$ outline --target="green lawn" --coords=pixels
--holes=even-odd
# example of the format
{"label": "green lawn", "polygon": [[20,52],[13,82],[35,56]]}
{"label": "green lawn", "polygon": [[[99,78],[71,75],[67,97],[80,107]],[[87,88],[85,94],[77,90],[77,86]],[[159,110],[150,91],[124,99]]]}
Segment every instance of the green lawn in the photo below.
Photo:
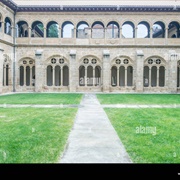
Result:
{"label": "green lawn", "polygon": [[101,104],[180,104],[180,94],[98,94],[97,97],[99,100]]}
{"label": "green lawn", "polygon": [[180,163],[180,109],[120,109],[116,109],[104,108],[111,122],[125,147],[131,158],[134,163]]}
{"label": "green lawn", "polygon": [[0,104],[79,104],[81,100],[82,96],[82,94],[70,94],[52,93],[30,93],[28,94],[14,94],[10,95],[0,96]]}
{"label": "green lawn", "polygon": [[24,108],[8,109],[0,108],[0,163],[57,163],[64,150],[70,131],[73,125],[73,123],[77,110],[76,108],[66,109],[58,109],[28,108]]}

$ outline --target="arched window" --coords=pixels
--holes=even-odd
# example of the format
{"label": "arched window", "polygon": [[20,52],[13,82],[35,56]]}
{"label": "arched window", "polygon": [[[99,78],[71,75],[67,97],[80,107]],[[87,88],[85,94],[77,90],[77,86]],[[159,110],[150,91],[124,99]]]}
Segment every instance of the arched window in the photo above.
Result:
{"label": "arched window", "polygon": [[82,21],[78,23],[77,28],[77,35],[76,33],[77,38],[86,39],[84,38],[89,38],[88,34],[89,32],[88,33],[89,29],[89,26],[86,22]]}
{"label": "arched window", "polygon": [[49,22],[47,25],[47,29],[46,27],[47,34],[46,32],[47,37],[54,38],[58,38],[59,36],[59,26],[57,22],[53,21]]}
{"label": "arched window", "polygon": [[163,22],[158,21],[154,23],[153,26],[153,36],[152,34],[153,38],[164,38],[165,36],[165,26]]}
{"label": "arched window", "polygon": [[39,21],[35,21],[32,25],[31,30],[32,28],[31,37],[44,37],[44,27],[43,23]]}
{"label": "arched window", "polygon": [[127,69],[127,86],[133,86],[133,67],[132,66],[128,66]]}
{"label": "arched window", "polygon": [[117,22],[109,22],[107,26],[106,35],[106,37],[111,39],[112,38],[119,38],[119,26]]}
{"label": "arched window", "polygon": [[101,84],[101,67],[100,66],[96,66],[95,69],[95,86],[100,86]]}
{"label": "arched window", "polygon": [[95,39],[99,39],[104,38],[104,24],[101,22],[97,21],[93,23],[92,28],[92,38]]}
{"label": "arched window", "polygon": [[62,26],[62,30],[61,34],[62,32],[61,37],[64,38],[73,38],[74,36],[74,26],[72,22],[68,21],[67,21],[63,23]]}
{"label": "arched window", "polygon": [[28,37],[28,26],[27,22],[23,21],[19,21],[16,25],[17,34],[15,35],[18,37]]}
{"label": "arched window", "polygon": [[61,69],[59,65],[55,66],[55,86],[61,86]]}
{"label": "arched window", "polygon": [[10,35],[11,35],[11,24],[12,26],[10,18],[6,17],[5,19],[5,23],[4,30],[5,34]]}
{"label": "arched window", "polygon": [[146,60],[145,59],[144,74],[144,87],[164,87],[165,85],[165,68],[166,64],[164,60],[162,58],[158,57],[151,57]]}
{"label": "arched window", "polygon": [[20,86],[24,86],[24,67],[22,66],[20,66]]}
{"label": "arched window", "polygon": [[126,86],[125,85],[125,67],[124,66],[120,66],[119,71],[119,85],[122,87]]}
{"label": "arched window", "polygon": [[128,87],[126,86],[132,87],[133,85],[133,65],[132,61],[129,57],[123,56],[121,56],[116,58],[112,61],[111,78],[111,85],[113,86]]}
{"label": "arched window", "polygon": [[101,86],[101,64],[99,60],[96,57],[92,56],[86,56],[85,58],[84,56],[80,62],[79,71],[79,86]]}
{"label": "arched window", "polygon": [[154,65],[151,69],[151,85],[152,87],[156,87],[157,85],[157,67],[155,66]]}
{"label": "arched window", "polygon": [[2,78],[3,82],[3,86],[9,86],[11,83],[10,68],[11,63],[10,58],[6,55],[4,55],[3,70],[3,80]]}
{"label": "arched window", "polygon": [[160,66],[159,69],[159,85],[160,87],[164,87],[165,85],[165,67],[164,66]]}
{"label": "arched window", "polygon": [[144,87],[148,87],[149,85],[149,67],[148,66],[144,66],[144,74],[143,72],[144,76],[143,74],[144,82]]}
{"label": "arched window", "polygon": [[80,66],[79,69],[79,86],[85,86],[85,67],[84,66]]}
{"label": "arched window", "polygon": [[47,86],[52,86],[53,84],[53,68],[50,64],[48,67],[47,65]]}
{"label": "arched window", "polygon": [[19,63],[20,68],[19,69],[19,78],[20,82],[19,83],[20,86],[35,86],[35,61],[33,59],[27,58],[25,58],[19,61]]}
{"label": "arched window", "polygon": [[55,56],[50,58],[49,58],[47,63],[46,80],[46,85],[49,86],[58,86],[56,87],[63,86],[68,86],[69,84],[69,70],[67,60],[63,57],[59,56]]}
{"label": "arched window", "polygon": [[93,67],[92,66],[88,66],[87,69],[87,86],[93,86]]}
{"label": "arched window", "polygon": [[168,38],[179,38],[180,36],[180,26],[178,22],[172,21],[174,22],[171,22],[168,26]]}
{"label": "arched window", "polygon": [[134,32],[135,27],[133,23],[129,21],[127,21],[123,23],[122,28],[122,37],[125,38],[135,38],[135,30]]}
{"label": "arched window", "polygon": [[113,86],[117,86],[117,67],[115,66],[113,66],[111,70],[111,85]]}
{"label": "arched window", "polygon": [[139,23],[137,29],[137,38],[150,38],[150,26],[147,22],[143,21]]}
{"label": "arched window", "polygon": [[69,70],[68,66],[64,66],[63,69],[63,86],[69,86]]}

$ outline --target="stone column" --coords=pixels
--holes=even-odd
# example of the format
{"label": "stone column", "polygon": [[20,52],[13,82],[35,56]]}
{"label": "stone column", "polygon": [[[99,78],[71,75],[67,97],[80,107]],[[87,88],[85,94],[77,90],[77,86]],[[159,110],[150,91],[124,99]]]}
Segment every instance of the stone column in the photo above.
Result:
{"label": "stone column", "polygon": [[104,28],[104,38],[106,41],[107,37],[107,28]]}
{"label": "stone column", "polygon": [[60,81],[62,82],[60,83],[62,88],[63,84],[63,66],[61,66],[61,77],[60,75],[61,79]]}
{"label": "stone column", "polygon": [[95,78],[95,67],[93,67],[93,86],[95,86],[96,79]]}
{"label": "stone column", "polygon": [[84,79],[85,83],[85,87],[87,87],[87,66],[85,66],[85,75]]}
{"label": "stone column", "polygon": [[43,50],[39,49],[35,51],[35,92],[42,92],[43,83],[44,81],[44,77],[42,76],[44,68],[43,70]]}
{"label": "stone column", "polygon": [[32,67],[30,67],[30,87],[32,87]]}
{"label": "stone column", "polygon": [[133,34],[133,38],[137,38],[137,33],[138,27],[135,27],[134,30]]}
{"label": "stone column", "polygon": [[137,50],[137,54],[136,65],[137,70],[136,68],[136,92],[143,92],[143,74],[144,58],[144,54],[142,50]]}
{"label": "stone column", "polygon": [[103,92],[109,92],[110,88],[110,79],[111,75],[110,70],[110,55],[109,50],[104,50],[103,53],[103,68],[102,66],[103,70],[103,74],[101,78],[103,78]]}
{"label": "stone column", "polygon": [[157,82],[156,87],[159,87],[159,67],[157,67]]}
{"label": "stone column", "polygon": [[78,69],[76,66],[76,50],[71,50],[70,53],[70,60],[69,75],[69,91],[72,92],[76,92],[76,89],[78,85],[79,81],[78,77],[78,73],[77,69]]}
{"label": "stone column", "polygon": [[55,66],[53,66],[52,69],[52,76],[53,74],[52,82],[52,86],[55,86]]}
{"label": "stone column", "polygon": [[4,51],[0,46],[0,95],[2,93],[3,81],[3,60],[4,62],[3,55],[3,51]]}
{"label": "stone column", "polygon": [[168,75],[169,83],[168,81],[169,86],[168,88],[170,91],[170,93],[177,93],[177,60],[178,56],[176,52],[177,51],[171,50],[169,52],[169,65],[168,63],[169,71]]}
{"label": "stone column", "polygon": [[149,87],[151,87],[151,67],[149,67]]}
{"label": "stone column", "polygon": [[119,68],[121,67],[117,67],[117,87],[119,87]]}
{"label": "stone column", "polygon": [[122,36],[122,27],[120,27],[119,30],[119,37],[121,40]]}
{"label": "stone column", "polygon": [[73,37],[72,38],[76,39],[76,30],[78,29],[74,28],[73,33]]}
{"label": "stone column", "polygon": [[62,29],[60,27],[59,30],[59,39],[63,38],[61,37],[62,33]]}
{"label": "stone column", "polygon": [[168,37],[168,28],[169,27],[165,28],[165,39],[169,38]]}
{"label": "stone column", "polygon": [[44,28],[44,33],[43,31],[44,35],[44,39],[46,39],[47,33],[47,28]]}
{"label": "stone column", "polygon": [[153,37],[153,27],[151,27],[150,30],[150,39],[154,38]]}
{"label": "stone column", "polygon": [[26,86],[26,70],[27,66],[24,66],[24,85],[22,86]]}
{"label": "stone column", "polygon": [[127,87],[127,67],[125,67],[125,87]]}

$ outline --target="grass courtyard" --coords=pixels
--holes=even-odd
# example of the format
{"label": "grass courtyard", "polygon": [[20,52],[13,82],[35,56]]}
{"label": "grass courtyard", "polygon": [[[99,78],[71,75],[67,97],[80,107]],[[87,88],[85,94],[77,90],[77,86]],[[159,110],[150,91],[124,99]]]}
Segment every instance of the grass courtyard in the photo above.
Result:
{"label": "grass courtyard", "polygon": [[77,111],[78,110],[74,108],[68,109],[54,109],[32,108],[24,108],[8,109],[0,108],[0,163],[52,163],[57,162],[65,147],[66,142],[70,131],[73,125],[73,121]]}
{"label": "grass courtyard", "polygon": [[[64,150],[71,129],[73,125],[75,116],[77,112],[77,108],[69,108],[65,109],[53,108],[55,109],[49,108],[0,108],[0,163],[57,163]],[[82,96],[81,94],[59,94],[19,94],[0,96],[0,104],[79,104],[81,100]]]}
{"label": "grass courtyard", "polygon": [[26,93],[24,94],[14,94],[10,95],[0,96],[0,104],[41,104],[55,104],[53,105],[62,104],[79,104],[81,100],[82,96],[82,94],[72,94],[66,93],[68,94],[60,93],[29,93],[31,94]]}
{"label": "grass courtyard", "polygon": [[[70,108],[64,109],[54,108],[0,108],[0,163],[57,163],[64,150],[71,129],[73,125],[75,116],[77,112],[78,108]],[[134,163],[180,163],[180,122],[180,112],[179,108],[162,108],[138,109],[128,108],[124,109],[112,108],[105,108],[106,113]],[[19,94],[0,96],[0,104],[79,104],[82,98],[82,94],[62,94],[56,93],[52,94],[48,93],[37,94],[30,93],[32,94]],[[160,94],[156,95],[134,94],[98,94],[97,97],[102,104],[174,104],[180,104],[180,95]]]}
{"label": "grass courtyard", "polygon": [[180,163],[180,110],[178,109],[136,109],[115,109],[105,108],[105,112],[106,112],[113,126],[125,147],[129,155],[134,163]]}
{"label": "grass courtyard", "polygon": [[97,98],[98,98],[101,104],[146,104],[146,105],[150,104],[154,104],[158,105],[163,104],[163,105],[168,104],[166,105],[173,104],[180,104],[180,95],[178,94],[97,94]]}

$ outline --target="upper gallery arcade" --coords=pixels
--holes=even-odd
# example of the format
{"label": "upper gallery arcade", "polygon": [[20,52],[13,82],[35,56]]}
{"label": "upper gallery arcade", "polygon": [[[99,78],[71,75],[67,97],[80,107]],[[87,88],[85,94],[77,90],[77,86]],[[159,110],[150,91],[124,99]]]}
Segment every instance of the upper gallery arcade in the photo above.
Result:
{"label": "upper gallery arcade", "polygon": [[95,2],[79,1],[74,0],[68,1],[50,1],[24,1],[18,0],[14,1],[6,0],[0,0],[0,93],[15,91],[35,91],[39,92],[48,91],[55,91],[59,92],[63,91],[76,92],[80,91],[125,92],[171,92],[176,93],[180,91],[180,60],[179,56],[180,32],[180,1],[144,1],[131,1],[129,0],[125,2],[116,0],[112,2],[99,0]]}

